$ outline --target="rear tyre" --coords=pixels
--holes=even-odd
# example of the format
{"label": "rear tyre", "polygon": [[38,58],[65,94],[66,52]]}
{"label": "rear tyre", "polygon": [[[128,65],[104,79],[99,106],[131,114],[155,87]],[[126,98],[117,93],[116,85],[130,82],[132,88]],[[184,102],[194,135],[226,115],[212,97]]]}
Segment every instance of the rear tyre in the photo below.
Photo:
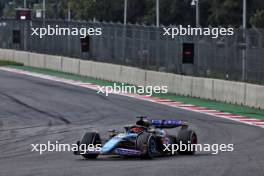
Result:
{"label": "rear tyre", "polygon": [[[82,138],[80,142],[80,146],[81,145],[85,144],[86,148],[86,150],[89,144],[93,144],[95,148],[97,144],[101,144],[101,142],[100,135],[98,133],[94,132],[86,132]],[[99,153],[88,153],[86,154],[82,154],[83,157],[87,159],[94,159],[98,157]],[[81,150],[85,150],[84,148]]]}
{"label": "rear tyre", "polygon": [[[181,155],[194,155],[196,151],[195,149],[195,145],[190,146],[192,145],[189,144],[197,144],[197,136],[196,134],[193,130],[183,129],[179,131],[177,139],[177,143],[179,146],[178,154],[179,153]],[[183,145],[188,146],[187,149],[183,150],[180,149],[180,144],[185,144]]]}
{"label": "rear tyre", "polygon": [[156,151],[156,142],[155,137],[151,134],[147,133],[143,133],[139,135],[136,142],[136,149],[141,151],[142,153],[140,157],[143,159],[153,159],[155,155]]}

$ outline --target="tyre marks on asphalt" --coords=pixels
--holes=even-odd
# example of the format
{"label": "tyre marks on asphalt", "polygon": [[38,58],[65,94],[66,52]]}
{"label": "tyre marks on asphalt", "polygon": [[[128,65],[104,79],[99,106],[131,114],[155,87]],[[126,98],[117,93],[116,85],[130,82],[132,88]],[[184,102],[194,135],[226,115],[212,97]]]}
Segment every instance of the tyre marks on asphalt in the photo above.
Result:
{"label": "tyre marks on asphalt", "polygon": [[66,124],[70,124],[71,122],[67,119],[64,117],[59,115],[55,115],[51,113],[45,111],[37,108],[31,105],[26,103],[27,102],[24,102],[13,96],[0,92],[1,95],[6,97],[13,101],[14,102],[22,106],[34,111],[44,115],[48,115],[46,116],[51,117],[53,118],[61,121],[65,123]]}
{"label": "tyre marks on asphalt", "polygon": [[[233,114],[225,112],[221,112],[217,110],[211,109],[204,107],[197,106],[190,104],[184,104],[184,103],[171,100],[167,99],[163,99],[155,97],[151,97],[143,95],[134,94],[126,93],[114,93],[116,94],[134,98],[142,100],[149,101],[156,103],[165,105],[182,109],[196,112],[212,116],[226,119],[234,121],[259,127],[264,128],[264,121],[259,119],[250,118],[246,116],[236,115],[238,114]],[[35,77],[54,81],[73,85],[98,91],[99,89],[98,85],[90,83],[86,83],[79,81],[71,80],[58,77],[54,76],[47,75],[25,71],[17,69],[11,68],[2,67],[0,70],[8,71],[11,72],[19,74],[31,76]],[[69,123],[66,120],[65,123]]]}

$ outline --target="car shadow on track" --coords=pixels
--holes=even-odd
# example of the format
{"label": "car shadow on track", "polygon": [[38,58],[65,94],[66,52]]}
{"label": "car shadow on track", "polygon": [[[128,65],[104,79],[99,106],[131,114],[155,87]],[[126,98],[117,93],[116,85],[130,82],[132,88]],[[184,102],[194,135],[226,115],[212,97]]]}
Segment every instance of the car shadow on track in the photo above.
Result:
{"label": "car shadow on track", "polygon": [[191,155],[180,155],[168,156],[156,157],[153,159],[142,159],[135,157],[131,157],[113,156],[100,156],[96,159],[86,159],[82,158],[76,159],[76,161],[85,162],[94,161],[92,162],[109,161],[150,161],[173,160],[178,159],[189,158],[206,157],[213,157],[214,155],[210,153],[197,153],[199,154]]}

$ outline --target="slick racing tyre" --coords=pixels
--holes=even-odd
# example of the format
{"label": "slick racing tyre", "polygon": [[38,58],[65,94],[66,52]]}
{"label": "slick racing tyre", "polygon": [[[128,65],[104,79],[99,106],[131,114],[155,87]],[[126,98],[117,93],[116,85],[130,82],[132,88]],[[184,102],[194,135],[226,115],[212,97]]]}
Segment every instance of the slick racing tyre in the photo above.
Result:
{"label": "slick racing tyre", "polygon": [[143,133],[141,134],[137,137],[136,146],[137,150],[140,150],[142,153],[140,157],[143,159],[150,159],[154,158],[156,151],[156,142],[155,137],[151,134],[147,133]]}
{"label": "slick racing tyre", "polygon": [[[197,140],[198,141],[196,133],[193,130],[183,129],[179,131],[177,138],[177,143],[179,147],[179,150],[177,152],[181,155],[194,155],[196,151],[194,145],[191,146],[190,144],[197,144]],[[188,146],[185,150],[181,150],[180,148],[180,144],[182,144],[186,146]]]}
{"label": "slick racing tyre", "polygon": [[[101,144],[101,142],[100,135],[98,133],[94,132],[86,132],[82,138],[80,142],[80,146],[81,145],[85,144],[86,148],[87,148],[89,144],[93,144],[95,147],[97,144]],[[98,153],[92,152],[93,153],[82,154],[83,157],[87,159],[94,159],[98,157],[99,153],[98,151]],[[81,149],[84,150],[86,149]]]}

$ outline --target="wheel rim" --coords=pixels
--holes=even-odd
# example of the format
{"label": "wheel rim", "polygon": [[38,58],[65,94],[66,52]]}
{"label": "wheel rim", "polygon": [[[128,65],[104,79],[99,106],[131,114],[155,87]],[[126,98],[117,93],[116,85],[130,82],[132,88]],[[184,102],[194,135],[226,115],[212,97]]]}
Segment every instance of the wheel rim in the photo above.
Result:
{"label": "wheel rim", "polygon": [[156,145],[155,141],[153,137],[151,137],[149,141],[149,153],[152,154],[156,152]]}

